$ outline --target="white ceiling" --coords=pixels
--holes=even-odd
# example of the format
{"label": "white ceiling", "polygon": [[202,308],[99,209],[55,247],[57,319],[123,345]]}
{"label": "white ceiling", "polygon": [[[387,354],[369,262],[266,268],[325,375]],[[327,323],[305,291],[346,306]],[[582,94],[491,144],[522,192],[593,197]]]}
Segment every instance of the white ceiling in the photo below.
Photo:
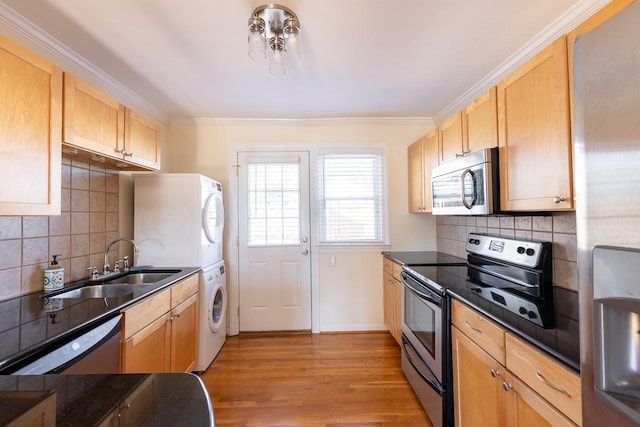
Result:
{"label": "white ceiling", "polygon": [[249,118],[431,117],[444,114],[465,96],[470,96],[494,83],[501,71],[533,51],[552,31],[603,4],[603,0],[281,0],[298,14],[302,29],[301,60],[289,63],[285,76],[269,75],[267,61],[253,62],[247,55],[247,20],[253,8],[262,3],[256,0],[0,0],[0,23],[31,33],[39,32],[39,43],[53,45],[67,61],[99,81],[117,82],[159,111],[165,118],[182,117]]}

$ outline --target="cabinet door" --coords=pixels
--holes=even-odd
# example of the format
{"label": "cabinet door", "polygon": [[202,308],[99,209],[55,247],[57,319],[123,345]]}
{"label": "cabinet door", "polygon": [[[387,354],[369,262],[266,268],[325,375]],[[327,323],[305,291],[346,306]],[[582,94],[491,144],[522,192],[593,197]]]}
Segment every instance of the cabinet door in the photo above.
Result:
{"label": "cabinet door", "polygon": [[569,99],[566,38],[562,37],[550,45],[501,82],[497,86],[498,106],[501,209],[512,211],[565,210],[573,208],[571,150],[571,142],[569,122]]}
{"label": "cabinet door", "polygon": [[124,145],[124,106],[68,73],[64,73],[64,108],[63,141],[68,144],[102,155],[122,159],[122,154],[118,152]]}
{"label": "cabinet door", "polygon": [[395,279],[393,279],[394,303],[394,337],[399,344],[401,344],[402,328],[402,283]]}
{"label": "cabinet door", "polygon": [[421,213],[425,211],[424,196],[424,191],[423,148],[423,139],[420,139],[409,146],[408,151],[409,188],[409,212],[417,213]]}
{"label": "cabinet door", "polygon": [[160,170],[160,126],[154,123],[133,111],[127,108],[125,114],[124,146],[119,148],[124,149],[123,154],[125,160],[151,169]]}
{"label": "cabinet door", "polygon": [[122,344],[122,372],[127,373],[168,372],[170,368],[171,336],[171,312],[166,313],[127,339]]}
{"label": "cabinet door", "polygon": [[439,131],[440,152],[439,159],[439,163],[461,156],[463,154],[463,141],[462,118],[462,112],[458,112],[443,123],[438,127]]}
{"label": "cabinet door", "polygon": [[462,113],[463,135],[463,153],[470,153],[481,149],[498,147],[497,98],[497,89],[495,86],[475,100],[464,109]]}
{"label": "cabinet door", "polygon": [[0,36],[0,169],[2,173],[2,185],[0,185],[0,215],[59,215],[61,200],[61,136],[62,114],[62,71],[14,43]]}
{"label": "cabinet door", "polygon": [[504,389],[507,399],[506,408],[508,425],[514,427],[573,427],[577,426],[561,413],[561,412],[535,392],[508,372],[503,375],[503,380],[507,385]]}
{"label": "cabinet door", "polygon": [[384,316],[384,322],[391,334],[393,335],[393,330],[395,326],[395,319],[394,308],[395,304],[394,279],[388,273],[383,273],[383,294]]}
{"label": "cabinet door", "polygon": [[426,136],[423,142],[423,167],[424,173],[423,181],[424,185],[423,194],[423,200],[424,212],[432,212],[432,199],[431,176],[433,168],[438,165],[438,137],[439,133],[437,129],[426,135]]}
{"label": "cabinet door", "polygon": [[504,368],[455,327],[452,327],[453,378],[454,382],[454,405],[456,426],[461,427],[490,426],[495,427],[508,426],[505,413],[506,395],[502,389],[502,377]]}
{"label": "cabinet door", "polygon": [[176,372],[190,372],[195,364],[196,356],[198,317],[198,295],[196,294],[186,300],[172,311],[171,340],[171,371]]}

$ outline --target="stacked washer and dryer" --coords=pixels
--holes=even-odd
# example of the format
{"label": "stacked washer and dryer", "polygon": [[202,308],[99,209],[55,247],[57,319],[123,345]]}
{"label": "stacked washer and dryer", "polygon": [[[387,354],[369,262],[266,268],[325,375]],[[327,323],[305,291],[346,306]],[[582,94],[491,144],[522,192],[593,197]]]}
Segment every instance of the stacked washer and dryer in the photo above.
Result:
{"label": "stacked washer and dryer", "polygon": [[194,371],[206,370],[220,350],[226,340],[226,311],[227,299],[225,266],[223,258],[223,242],[224,212],[222,187],[220,183],[207,177],[197,174],[162,173],[158,174],[134,174],[135,187],[134,218],[134,238],[139,248],[138,264],[159,267],[201,267],[199,281],[200,285],[198,339],[198,352]]}

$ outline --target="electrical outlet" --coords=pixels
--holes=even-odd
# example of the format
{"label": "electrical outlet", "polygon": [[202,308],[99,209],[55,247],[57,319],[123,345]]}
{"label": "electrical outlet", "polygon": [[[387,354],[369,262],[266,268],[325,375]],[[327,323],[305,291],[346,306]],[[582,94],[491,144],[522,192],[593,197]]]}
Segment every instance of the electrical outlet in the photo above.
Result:
{"label": "electrical outlet", "polygon": [[336,256],[332,255],[333,256],[327,256],[325,261],[326,265],[331,266],[333,266],[332,267],[336,265]]}

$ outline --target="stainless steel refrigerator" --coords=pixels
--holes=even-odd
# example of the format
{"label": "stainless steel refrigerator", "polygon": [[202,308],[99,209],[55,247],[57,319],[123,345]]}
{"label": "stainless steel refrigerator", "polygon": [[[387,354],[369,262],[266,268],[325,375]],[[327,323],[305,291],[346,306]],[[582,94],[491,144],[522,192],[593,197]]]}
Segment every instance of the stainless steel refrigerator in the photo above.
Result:
{"label": "stainless steel refrigerator", "polygon": [[581,371],[583,399],[583,426],[625,426],[640,425],[640,2],[635,2],[596,29],[579,37],[576,41],[574,53],[574,112],[575,124],[574,167],[576,191],[576,211],[580,305]]}

